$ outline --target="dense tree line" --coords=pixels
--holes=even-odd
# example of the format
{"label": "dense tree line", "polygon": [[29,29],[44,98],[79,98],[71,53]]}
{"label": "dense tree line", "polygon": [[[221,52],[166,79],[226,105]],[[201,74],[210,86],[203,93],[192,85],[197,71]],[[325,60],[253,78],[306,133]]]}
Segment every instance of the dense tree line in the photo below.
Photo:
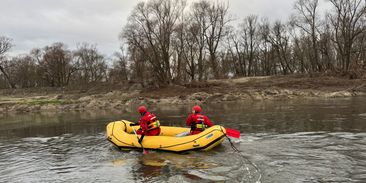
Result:
{"label": "dense tree line", "polygon": [[109,82],[134,81],[146,85],[160,86],[177,83],[234,77],[282,75],[297,73],[311,74],[316,73],[328,73],[349,74],[353,77],[357,77],[366,70],[366,2],[362,0],[327,0],[331,8],[325,12],[319,12],[319,0],[297,0],[294,5],[293,14],[287,22],[276,21],[271,23],[268,19],[252,15],[243,18],[238,25],[233,25],[235,21],[230,14],[228,5],[219,1],[200,0],[189,4],[184,0],[149,0],[137,4],[131,13],[127,23],[120,34],[122,48],[113,55],[112,64],[107,65],[107,59],[97,50],[96,46],[85,43],[78,46],[77,50],[70,50],[62,43],[55,43],[40,49],[34,49],[29,54],[10,58],[4,55],[13,46],[11,38],[0,37],[0,87],[34,87],[43,86],[60,87],[74,84],[78,85],[99,82]]}
{"label": "dense tree line", "polygon": [[[116,55],[113,60],[114,68],[108,68],[107,59],[97,50],[96,46],[85,43],[78,46],[76,50],[70,50],[62,43],[55,43],[40,49],[34,49],[28,54],[18,56],[10,58],[2,57],[0,64],[2,75],[3,76],[0,80],[0,88],[17,88],[40,87],[63,87],[71,85],[88,85],[100,82],[115,82],[116,79],[109,81],[112,78],[118,78],[122,79],[125,75],[126,65],[119,66],[120,62],[126,62],[126,60],[119,60]],[[1,38],[10,44],[11,39],[3,37]]]}

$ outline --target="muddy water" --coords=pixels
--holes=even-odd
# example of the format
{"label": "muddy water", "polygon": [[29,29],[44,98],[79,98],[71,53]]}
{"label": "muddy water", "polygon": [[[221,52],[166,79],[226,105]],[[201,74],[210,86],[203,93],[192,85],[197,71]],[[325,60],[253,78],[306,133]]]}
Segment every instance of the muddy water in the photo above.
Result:
{"label": "muddy water", "polygon": [[[151,152],[147,155],[142,155],[141,151],[119,151],[105,139],[105,127],[108,121],[121,119],[136,120],[138,117],[133,107],[115,111],[98,111],[59,113],[25,114],[0,114],[0,182],[180,182],[333,182],[366,182],[366,97],[361,97],[353,98],[321,100],[301,100],[286,102],[281,101],[247,104],[233,103],[227,104],[203,105],[205,112],[215,123],[240,130],[242,134],[241,139],[233,140],[234,145],[240,150],[241,154],[234,151],[227,140],[220,146],[208,152],[192,152],[185,154],[178,154],[162,152]],[[166,125],[177,125],[182,126],[191,106],[162,106],[150,108],[160,117],[162,123]]]}

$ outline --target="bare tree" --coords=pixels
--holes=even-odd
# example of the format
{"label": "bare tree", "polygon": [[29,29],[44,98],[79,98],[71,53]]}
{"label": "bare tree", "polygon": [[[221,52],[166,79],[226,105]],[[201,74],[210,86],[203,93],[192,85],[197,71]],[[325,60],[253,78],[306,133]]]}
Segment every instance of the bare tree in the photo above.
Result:
{"label": "bare tree", "polygon": [[33,49],[29,55],[19,55],[12,58],[5,54],[12,48],[12,39],[0,36],[0,84],[2,88],[8,88],[42,86],[62,87],[70,84],[85,84],[93,82],[139,82],[144,86],[153,86],[157,87],[190,81],[242,76],[274,75],[280,74],[326,72],[341,72],[352,77],[366,70],[366,0],[328,0],[333,9],[324,19],[318,11],[320,0],[296,0],[294,7],[296,13],[288,23],[270,22],[265,19],[259,20],[257,16],[253,15],[244,18],[241,24],[237,26],[230,26],[230,18],[227,4],[216,1],[205,0],[191,1],[191,5],[186,10],[186,0],[147,0],[139,2],[131,13],[127,23],[120,35],[121,41],[126,47],[122,47],[112,57],[112,65],[108,69],[106,57],[97,50],[96,46],[85,43],[78,46],[76,50],[70,50],[62,43],[56,43],[40,49]]}
{"label": "bare tree", "polygon": [[271,75],[276,73],[275,70],[275,62],[273,62],[272,46],[271,45],[270,38],[271,28],[268,19],[263,18],[259,24],[258,32],[259,46],[259,58],[261,62],[262,75]]}
{"label": "bare tree", "polygon": [[112,68],[110,68],[109,73],[109,81],[113,83],[116,83],[122,81],[128,81],[129,77],[128,64],[127,66],[128,56],[123,46],[121,46],[119,51],[114,53],[113,64]]}
{"label": "bare tree", "polygon": [[127,40],[129,45],[140,50],[139,52],[143,54],[145,59],[150,63],[153,69],[153,77],[162,85],[171,83],[172,77],[171,63],[172,49],[172,37],[177,21],[185,7],[185,1],[181,0],[152,0],[146,3],[144,2],[139,3],[135,8],[123,33],[123,37]]}
{"label": "bare tree", "polygon": [[256,75],[257,71],[258,71],[257,64],[255,60],[257,58],[256,53],[257,55],[259,45],[258,38],[258,30],[257,16],[253,15],[246,17],[240,27],[241,27],[241,36],[243,44],[244,50],[245,60],[249,61],[248,62],[248,68],[247,70],[248,76],[252,76]]}
{"label": "bare tree", "polygon": [[34,59],[28,55],[20,55],[22,56],[18,56],[14,57],[8,62],[9,66],[8,72],[11,77],[14,84],[16,84],[17,88],[23,88],[36,87],[38,84],[39,79],[39,75],[37,71],[37,67],[36,63]]}
{"label": "bare tree", "polygon": [[297,0],[294,7],[298,14],[297,16],[294,16],[294,21],[293,23],[303,31],[306,35],[310,37],[311,47],[312,53],[311,51],[310,60],[313,72],[314,71],[319,71],[321,72],[323,70],[322,65],[320,62],[319,55],[319,47],[318,45],[319,35],[318,31],[320,22],[318,14],[318,4],[319,6],[318,0]]}
{"label": "bare tree", "polygon": [[172,71],[173,77],[173,82],[178,83],[186,80],[186,73],[185,71],[186,67],[186,63],[184,54],[185,48],[185,41],[186,21],[187,19],[182,11],[177,24],[174,31],[172,44],[174,52],[173,57],[172,63],[173,67],[173,73]]}
{"label": "bare tree", "polygon": [[340,61],[341,69],[346,72],[350,70],[350,65],[358,63],[354,62],[355,59],[355,50],[354,52],[356,39],[360,38],[366,30],[365,26],[366,6],[366,2],[363,0],[330,0],[333,6],[333,12],[329,15],[330,21],[334,30],[333,40],[336,45],[337,50],[338,54],[338,58]]}
{"label": "bare tree", "polygon": [[0,36],[0,70],[5,77],[8,83],[11,88],[16,88],[14,83],[12,82],[10,77],[8,73],[7,74],[6,69],[3,65],[4,60],[5,62],[5,53],[9,51],[12,47],[13,46],[12,41],[12,39],[2,36]]}
{"label": "bare tree", "polygon": [[328,21],[325,21],[323,27],[322,25],[323,30],[321,32],[319,36],[319,43],[318,41],[319,46],[320,58],[320,62],[322,63],[325,72],[330,71],[334,72],[335,70],[336,60],[335,56],[336,56],[334,49],[334,46],[332,42],[332,33],[331,26]]}
{"label": "bare tree", "polygon": [[71,64],[72,56],[70,51],[66,49],[66,46],[62,43],[55,43],[50,46],[46,46],[43,50],[34,50],[33,53],[36,54],[36,58],[39,62],[40,71],[44,80],[48,83],[48,86],[55,87],[60,87],[68,85],[72,74],[76,70]]}
{"label": "bare tree", "polygon": [[[360,36],[358,38],[356,41],[355,45],[357,52],[356,50],[355,57],[357,62],[356,65],[361,67],[358,68],[363,68],[361,69],[366,70],[366,32],[362,32],[364,33]],[[366,20],[363,21],[365,21],[364,26],[366,30]]]}
{"label": "bare tree", "polygon": [[82,81],[87,84],[87,83],[101,81],[106,78],[106,74],[107,66],[104,57],[101,53],[99,53],[95,45],[90,45],[87,43],[82,43],[73,54],[76,62],[75,64],[77,67],[78,72],[77,73]]}
{"label": "bare tree", "polygon": [[284,75],[288,74],[293,73],[293,68],[292,68],[290,63],[291,59],[290,55],[291,51],[290,46],[290,38],[286,25],[282,24],[281,22],[277,21],[275,23],[272,28],[271,35],[269,38],[272,45],[273,50],[276,54],[276,58],[277,58],[280,65],[280,67]]}
{"label": "bare tree", "polygon": [[[148,47],[148,43],[146,39],[144,39],[144,35],[146,31],[144,29],[140,28],[138,24],[132,22],[127,24],[124,29],[120,36],[121,42],[125,41],[128,46],[127,48],[129,59],[131,63],[131,79],[140,83],[144,85],[145,78],[150,78],[150,75],[156,77],[156,72],[146,72],[146,70],[153,70],[151,67],[151,61],[147,61],[150,59],[149,54],[152,51]],[[145,5],[141,4],[140,7]]]}
{"label": "bare tree", "polygon": [[[194,77],[194,74],[197,70],[198,76],[198,80],[204,80],[204,75],[206,68],[205,57],[206,53],[205,52],[206,42],[207,38],[206,37],[207,31],[210,25],[208,18],[208,13],[207,11],[210,7],[210,2],[204,0],[193,3],[191,8],[192,10],[189,16],[190,20],[189,21],[187,38],[186,39],[188,45],[190,49],[190,61],[189,63],[190,75]],[[194,58],[195,54],[191,51],[195,51],[197,49],[197,68],[195,70]]]}
{"label": "bare tree", "polygon": [[[215,78],[220,78],[220,71],[218,66],[219,66],[217,58],[217,53],[218,47],[222,41],[223,37],[226,35],[227,31],[225,30],[227,25],[231,20],[228,17],[228,6],[222,3],[221,4],[217,2],[216,4],[212,3],[209,7],[210,8],[206,9],[207,13],[209,26],[206,32],[206,40],[208,51],[210,56],[209,59],[213,73]],[[205,0],[203,0],[204,3]]]}
{"label": "bare tree", "polygon": [[230,27],[229,32],[227,38],[227,51],[229,55],[230,53],[230,59],[232,63],[232,71],[235,77],[236,76],[246,76],[246,66],[244,58],[243,60],[243,55],[241,45],[243,44],[240,44],[241,42],[239,38],[239,34],[235,28],[234,27]]}
{"label": "bare tree", "polygon": [[197,36],[199,33],[199,26],[193,23],[188,21],[189,22],[187,26],[183,29],[183,40],[184,38],[183,54],[182,52],[185,62],[185,71],[189,77],[191,81],[195,80],[198,73],[198,79],[202,79],[202,75],[203,69],[202,65],[203,59],[202,61],[203,50],[204,46],[200,46],[202,45],[197,41]]}

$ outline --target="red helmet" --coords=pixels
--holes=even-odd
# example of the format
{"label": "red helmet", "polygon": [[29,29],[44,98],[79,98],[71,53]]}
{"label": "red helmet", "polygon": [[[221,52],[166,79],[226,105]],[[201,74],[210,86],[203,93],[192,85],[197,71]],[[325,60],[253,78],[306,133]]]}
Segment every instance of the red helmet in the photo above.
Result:
{"label": "red helmet", "polygon": [[196,112],[197,113],[201,112],[202,110],[200,106],[197,105],[193,107],[192,110]]}
{"label": "red helmet", "polygon": [[146,107],[145,106],[142,106],[138,107],[138,112],[142,114],[143,113],[147,111]]}

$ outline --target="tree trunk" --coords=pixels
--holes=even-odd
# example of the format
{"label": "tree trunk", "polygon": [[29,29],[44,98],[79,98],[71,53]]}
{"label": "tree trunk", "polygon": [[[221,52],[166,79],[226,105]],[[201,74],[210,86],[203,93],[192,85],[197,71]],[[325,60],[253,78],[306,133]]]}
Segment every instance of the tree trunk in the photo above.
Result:
{"label": "tree trunk", "polygon": [[4,75],[9,85],[12,89],[16,89],[16,86],[15,85],[11,80],[8,74],[7,74],[2,66],[0,66],[0,70]]}

